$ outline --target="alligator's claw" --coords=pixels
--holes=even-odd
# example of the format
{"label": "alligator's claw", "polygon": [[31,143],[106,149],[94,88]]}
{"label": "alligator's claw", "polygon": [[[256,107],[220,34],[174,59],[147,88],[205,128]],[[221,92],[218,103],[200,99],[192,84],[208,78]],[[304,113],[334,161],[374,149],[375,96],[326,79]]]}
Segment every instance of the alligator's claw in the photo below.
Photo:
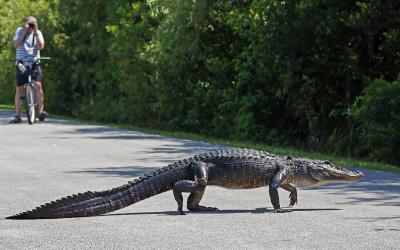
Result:
{"label": "alligator's claw", "polygon": [[297,192],[292,192],[291,194],[290,192],[289,199],[290,197],[290,202],[289,207],[293,207],[298,201],[297,196]]}

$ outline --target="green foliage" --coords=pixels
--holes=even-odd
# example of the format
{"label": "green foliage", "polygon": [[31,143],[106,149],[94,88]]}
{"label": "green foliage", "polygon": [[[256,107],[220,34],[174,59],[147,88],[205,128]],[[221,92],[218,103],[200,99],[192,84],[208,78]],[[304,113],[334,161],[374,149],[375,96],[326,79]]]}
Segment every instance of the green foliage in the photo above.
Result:
{"label": "green foliage", "polygon": [[400,77],[395,82],[388,82],[384,80],[375,80],[365,91],[363,95],[359,97],[352,114],[356,121],[360,124],[358,130],[361,144],[366,146],[362,149],[367,152],[370,158],[389,162],[391,163],[400,164]]}
{"label": "green foliage", "polygon": [[[4,28],[0,31],[0,102],[13,102],[14,67],[5,60],[14,56],[10,40],[22,17],[32,14],[38,16],[46,41],[46,47],[43,54],[55,58],[50,64],[44,65],[47,109],[53,112],[106,122],[117,122],[193,132],[223,138],[240,138],[277,145],[287,145],[342,155],[363,155],[362,142],[357,135],[362,132],[365,138],[371,138],[368,133],[377,134],[375,130],[366,128],[367,118],[353,117],[349,112],[358,97],[377,79],[393,82],[400,72],[400,1],[303,0],[297,1],[255,0],[251,1],[211,0],[192,1],[184,0],[98,0],[76,1],[63,0],[53,1],[12,1],[0,0],[0,22]],[[368,141],[369,156],[392,161],[393,148],[385,153],[376,153],[377,137]]]}

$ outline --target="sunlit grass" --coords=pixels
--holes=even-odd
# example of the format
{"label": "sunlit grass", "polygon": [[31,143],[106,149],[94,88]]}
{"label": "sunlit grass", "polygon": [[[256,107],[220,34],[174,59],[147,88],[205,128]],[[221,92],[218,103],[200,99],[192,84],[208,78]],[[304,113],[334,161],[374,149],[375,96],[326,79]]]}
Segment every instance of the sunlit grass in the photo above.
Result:
{"label": "sunlit grass", "polygon": [[0,104],[0,109],[5,110],[14,110],[15,108],[15,106],[13,105],[4,104]]}

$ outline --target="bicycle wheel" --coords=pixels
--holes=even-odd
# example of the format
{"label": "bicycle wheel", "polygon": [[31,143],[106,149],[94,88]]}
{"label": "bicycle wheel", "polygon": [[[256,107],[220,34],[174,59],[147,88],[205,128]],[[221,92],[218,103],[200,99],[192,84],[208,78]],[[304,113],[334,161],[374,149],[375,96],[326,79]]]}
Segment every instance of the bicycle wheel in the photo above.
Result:
{"label": "bicycle wheel", "polygon": [[25,89],[25,99],[26,113],[28,120],[29,124],[31,124],[35,123],[35,96],[34,87],[31,85],[27,85]]}

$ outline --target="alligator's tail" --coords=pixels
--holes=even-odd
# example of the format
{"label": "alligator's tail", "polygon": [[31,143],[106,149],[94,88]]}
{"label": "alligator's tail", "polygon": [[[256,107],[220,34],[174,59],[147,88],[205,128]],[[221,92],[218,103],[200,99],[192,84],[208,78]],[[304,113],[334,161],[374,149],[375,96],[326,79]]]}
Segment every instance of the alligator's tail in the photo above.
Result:
{"label": "alligator's tail", "polygon": [[157,194],[170,190],[175,182],[182,179],[187,178],[187,171],[182,162],[157,170],[150,174],[135,180],[125,185],[105,191],[97,192],[90,192],[80,193],[60,199],[43,205],[32,210],[8,217],[5,219],[47,219],[62,218],[77,217],[94,216],[114,211],[120,209]]}

